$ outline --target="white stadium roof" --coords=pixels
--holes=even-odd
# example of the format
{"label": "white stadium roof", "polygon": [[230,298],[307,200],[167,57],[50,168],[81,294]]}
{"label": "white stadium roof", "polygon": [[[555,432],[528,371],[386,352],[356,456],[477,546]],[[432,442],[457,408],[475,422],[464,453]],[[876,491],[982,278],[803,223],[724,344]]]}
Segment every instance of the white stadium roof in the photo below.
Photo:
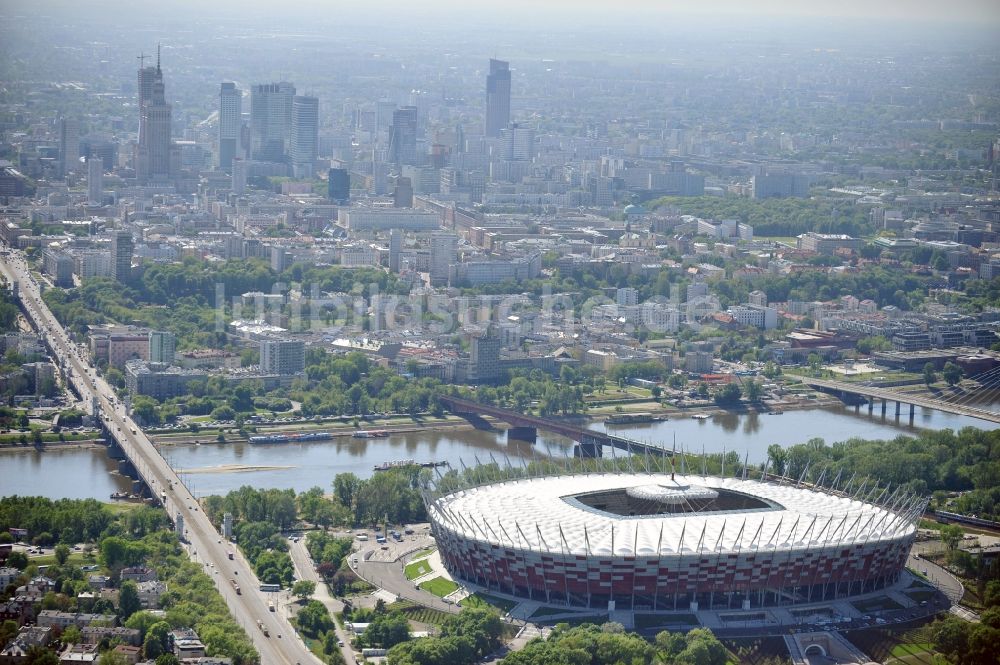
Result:
{"label": "white stadium roof", "polygon": [[[595,473],[514,480],[465,489],[440,497],[428,507],[433,522],[466,538],[514,548],[576,555],[633,556],[710,554],[831,547],[891,539],[913,534],[916,513],[913,502],[902,502],[896,511],[835,493],[784,483],[707,476],[677,475],[674,481],[669,474]],[[767,508],[629,516],[622,516],[585,506],[571,497],[583,494],[621,489],[627,495],[676,505],[679,496],[688,496],[694,501],[707,500],[719,490],[750,495],[771,506]]]}

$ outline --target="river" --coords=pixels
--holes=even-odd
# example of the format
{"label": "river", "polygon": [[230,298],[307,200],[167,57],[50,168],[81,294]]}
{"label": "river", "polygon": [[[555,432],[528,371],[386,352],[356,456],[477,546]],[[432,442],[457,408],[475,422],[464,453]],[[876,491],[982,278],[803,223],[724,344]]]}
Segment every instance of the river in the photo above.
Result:
{"label": "river", "polygon": [[[247,484],[257,487],[293,488],[300,492],[316,485],[328,490],[335,474],[350,471],[363,478],[373,474],[374,466],[388,460],[412,459],[418,462],[446,461],[454,467],[490,461],[490,456],[502,462],[505,455],[513,462],[536,455],[572,455],[571,441],[542,433],[535,448],[523,443],[508,444],[504,433],[467,430],[394,434],[386,439],[347,439],[314,443],[253,445],[246,443],[161,446],[163,453],[196,495],[224,493]],[[819,436],[829,443],[856,437],[885,439],[926,429],[959,429],[966,426],[995,429],[997,424],[918,408],[911,426],[907,410],[896,420],[892,404],[885,418],[878,409],[870,416],[864,407],[856,414],[854,408],[839,406],[787,411],[780,415],[758,414],[718,414],[704,421],[686,417],[658,423],[611,428],[617,434],[671,448],[675,435],[679,450],[711,453],[734,450],[757,463],[764,461],[769,444],[788,446]],[[115,472],[117,466],[101,448],[66,447],[39,452],[29,449],[0,451],[0,495],[42,495],[54,498],[107,498],[112,492],[130,489],[129,481]],[[595,422],[593,429],[604,429],[604,425]]]}

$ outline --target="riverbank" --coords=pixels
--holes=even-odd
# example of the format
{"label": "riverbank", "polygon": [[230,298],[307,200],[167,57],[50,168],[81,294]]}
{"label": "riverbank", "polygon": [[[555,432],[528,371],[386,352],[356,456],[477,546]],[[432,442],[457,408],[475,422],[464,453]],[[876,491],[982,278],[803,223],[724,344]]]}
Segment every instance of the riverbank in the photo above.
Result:
{"label": "riverbank", "polygon": [[44,441],[38,444],[30,442],[26,444],[6,442],[0,442],[0,454],[11,451],[18,452],[16,451],[36,450],[43,453],[46,449],[57,448],[79,448],[83,449],[90,448],[106,447],[105,443],[92,439],[80,439],[82,440],[50,441]]}

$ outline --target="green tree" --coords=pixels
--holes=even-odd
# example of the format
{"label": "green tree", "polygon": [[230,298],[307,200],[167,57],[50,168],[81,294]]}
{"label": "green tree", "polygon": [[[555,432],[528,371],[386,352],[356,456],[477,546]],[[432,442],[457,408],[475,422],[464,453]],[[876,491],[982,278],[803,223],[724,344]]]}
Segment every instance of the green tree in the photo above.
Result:
{"label": "green tree", "polygon": [[937,379],[934,363],[929,362],[924,365],[923,372],[923,379],[926,385],[929,386],[934,383]]}
{"label": "green tree", "polygon": [[745,396],[747,401],[751,403],[755,403],[760,401],[763,391],[761,385],[755,381],[749,380],[744,385]]}
{"label": "green tree", "polygon": [[126,621],[135,613],[141,609],[141,603],[139,597],[137,585],[133,580],[127,580],[121,584],[119,595],[119,608],[118,615],[121,622]]}
{"label": "green tree", "polygon": [[97,661],[97,665],[129,665],[129,660],[122,654],[109,649],[99,656]]}
{"label": "green tree", "polygon": [[169,643],[170,624],[165,621],[160,621],[149,627],[143,645],[143,653],[147,659],[155,659],[168,651]]}
{"label": "green tree", "polygon": [[60,566],[65,565],[69,557],[70,553],[70,548],[65,544],[61,543],[55,547],[54,554],[57,562]]}
{"label": "green tree", "polygon": [[735,383],[728,383],[715,393],[714,400],[718,406],[731,406],[739,403],[742,394],[739,385]]}
{"label": "green tree", "polygon": [[964,535],[962,528],[956,525],[944,525],[939,531],[941,539],[948,549],[952,551],[956,550]]}
{"label": "green tree", "polygon": [[23,570],[28,566],[29,560],[26,554],[22,551],[13,551],[8,555],[7,564],[10,567],[16,568],[19,570]]}
{"label": "green tree", "polygon": [[166,653],[168,654],[162,654],[156,658],[155,665],[180,665],[180,662],[174,654]]}
{"label": "green tree", "polygon": [[25,661],[26,665],[59,665],[60,661],[59,657],[49,649],[41,646],[31,646],[28,650]]}
{"label": "green tree", "polygon": [[316,583],[309,580],[297,580],[292,587],[292,594],[304,602],[314,594],[316,587]]}
{"label": "green tree", "polygon": [[950,361],[947,361],[944,366],[942,372],[943,377],[949,386],[954,386],[960,382],[964,374],[963,369],[958,365]]}
{"label": "green tree", "polygon": [[82,634],[80,628],[74,624],[65,629],[60,637],[63,643],[68,644],[76,644],[82,642]]}

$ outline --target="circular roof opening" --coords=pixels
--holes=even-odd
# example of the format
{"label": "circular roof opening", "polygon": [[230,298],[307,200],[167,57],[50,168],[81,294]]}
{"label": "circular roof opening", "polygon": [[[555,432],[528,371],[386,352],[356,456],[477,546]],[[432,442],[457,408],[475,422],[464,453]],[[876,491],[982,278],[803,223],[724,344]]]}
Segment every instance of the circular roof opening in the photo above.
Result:
{"label": "circular roof opening", "polygon": [[686,485],[672,482],[668,484],[651,484],[629,487],[624,490],[630,498],[672,505],[693,501],[710,501],[716,499],[719,495],[717,491],[706,487],[694,485]]}

